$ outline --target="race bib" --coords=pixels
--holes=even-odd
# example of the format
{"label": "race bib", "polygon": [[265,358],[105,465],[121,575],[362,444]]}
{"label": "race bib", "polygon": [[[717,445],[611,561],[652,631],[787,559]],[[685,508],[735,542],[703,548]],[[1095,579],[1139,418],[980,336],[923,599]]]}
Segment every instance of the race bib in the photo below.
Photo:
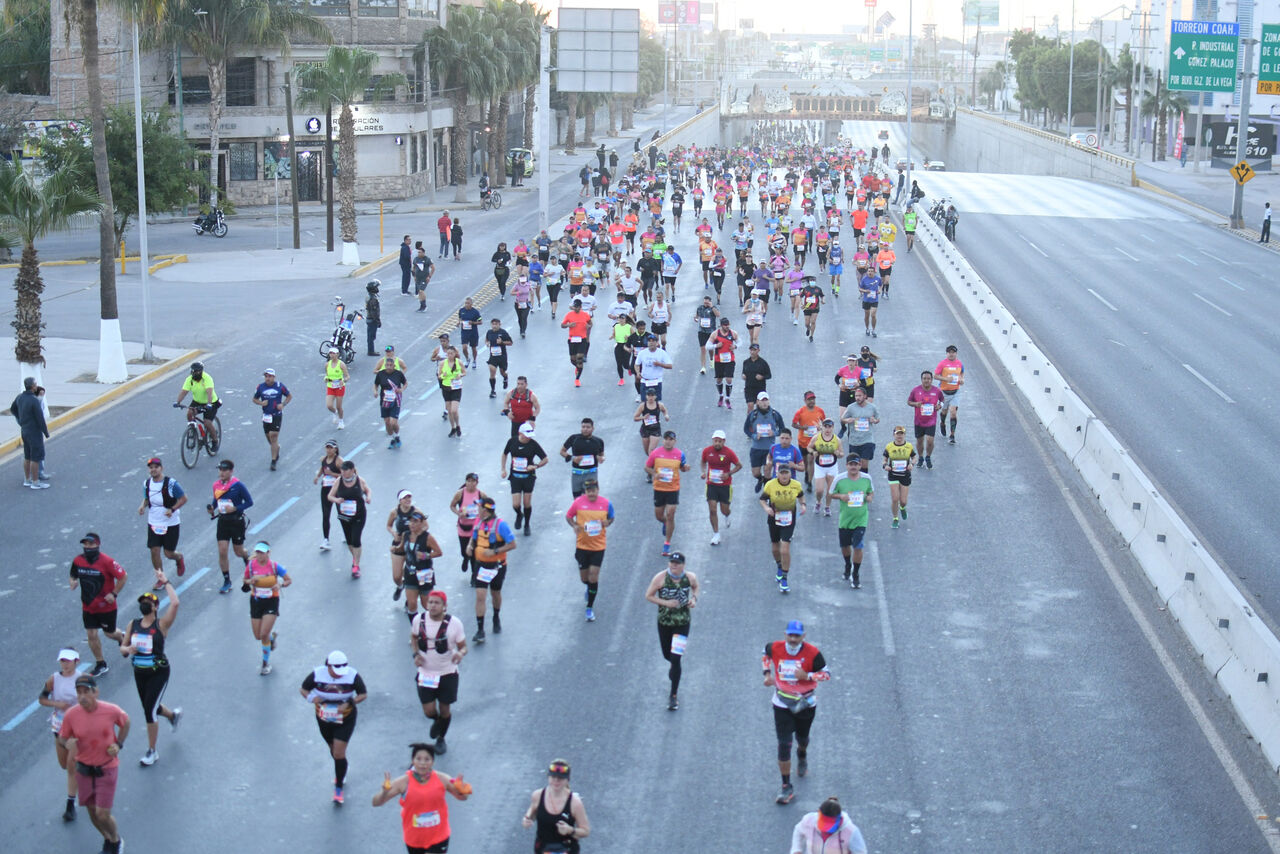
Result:
{"label": "race bib", "polygon": [[711,318],[706,316],[699,317],[699,323],[701,327],[706,328],[711,328]]}
{"label": "race bib", "polygon": [[234,503],[229,499],[219,499],[217,503],[217,509],[220,514],[227,515],[234,513],[235,509]]}
{"label": "race bib", "polygon": [[[431,688],[433,689],[439,687],[440,678],[440,674],[430,673],[424,673],[419,669],[417,677],[417,683],[420,687]],[[415,822],[417,817],[415,815]]]}
{"label": "race bib", "polygon": [[167,526],[161,525],[151,525],[150,528],[155,534],[159,536],[163,536],[167,531]]}
{"label": "race bib", "polygon": [[139,633],[134,635],[133,642],[137,655],[145,656],[149,656],[153,654],[153,635],[146,633]]}
{"label": "race bib", "polygon": [[865,493],[860,491],[856,492],[848,493],[847,500],[848,504],[853,507],[862,507],[865,502]]}
{"label": "race bib", "polygon": [[905,473],[907,469],[908,460],[902,459],[896,459],[891,462],[891,470],[895,473]]}
{"label": "race bib", "polygon": [[585,468],[594,467],[596,464],[596,458],[590,454],[586,454],[579,457],[578,467]]}
{"label": "race bib", "polygon": [[523,473],[527,472],[529,463],[528,459],[521,457],[514,457],[512,460],[512,471],[516,473]]}
{"label": "race bib", "polygon": [[342,388],[342,380],[337,379],[335,380],[329,380],[327,383],[327,387],[333,389]]}
{"label": "race bib", "polygon": [[804,428],[804,435],[811,438],[818,433],[818,429],[816,425],[812,425]]}
{"label": "race bib", "polygon": [[662,468],[657,471],[659,481],[666,483],[670,483],[673,482],[675,469],[669,468]]}
{"label": "race bib", "polygon": [[328,488],[332,486],[336,481],[336,476],[332,475],[323,475],[321,478],[321,483],[323,487]]}
{"label": "race bib", "polygon": [[504,353],[504,348],[501,346],[490,346],[490,356],[495,357],[502,357]]}
{"label": "race bib", "polygon": [[720,469],[709,469],[708,476],[709,481],[714,484],[719,484],[724,483],[726,472]]}
{"label": "race bib", "polygon": [[768,422],[757,422],[755,426],[755,430],[757,438],[765,438],[773,436],[773,424]]}
{"label": "race bib", "polygon": [[872,376],[872,369],[868,367],[862,367],[860,370],[861,378],[866,380]]}
{"label": "race bib", "polygon": [[357,512],[357,501],[354,499],[345,499],[340,502],[338,510],[340,516],[353,517]]}
{"label": "race bib", "polygon": [[776,526],[783,527],[791,525],[793,520],[793,511],[787,510],[776,510],[774,519]]}
{"label": "race bib", "polygon": [[392,389],[384,389],[383,394],[383,401],[388,404],[394,404],[397,397],[396,391]]}
{"label": "race bib", "polygon": [[275,415],[274,413],[270,413],[264,412],[262,418],[263,423],[271,423],[274,421]]}
{"label": "race bib", "polygon": [[422,569],[416,570],[415,575],[420,586],[428,586],[434,584],[434,569],[430,567]]}
{"label": "race bib", "polygon": [[778,663],[778,678],[783,681],[790,682],[795,682],[797,678],[797,672],[799,668],[799,662],[792,660],[785,660]]}
{"label": "race bib", "polygon": [[842,386],[846,389],[852,389],[856,387],[858,383],[858,379],[855,377],[846,377],[842,379]]}
{"label": "race bib", "polygon": [[471,504],[465,508],[464,513],[467,519],[477,519],[479,512],[478,504]]}
{"label": "race bib", "polygon": [[687,636],[682,634],[674,634],[672,637],[670,650],[673,655],[678,655],[682,656],[687,646]]}
{"label": "race bib", "polygon": [[603,530],[603,523],[597,519],[593,519],[585,522],[583,527],[584,533],[588,536],[598,536]]}
{"label": "race bib", "polygon": [[479,582],[486,583],[492,582],[498,573],[498,568],[480,568],[477,573],[477,579]]}
{"label": "race bib", "polygon": [[334,702],[321,703],[319,717],[321,721],[333,723],[341,723],[343,720],[343,715],[340,709],[342,704]]}
{"label": "race bib", "polygon": [[855,424],[855,431],[860,432],[868,432],[871,426],[869,418],[861,417],[855,419],[854,426]]}
{"label": "race bib", "polygon": [[431,811],[422,813],[415,813],[412,818],[412,826],[415,828],[429,828],[439,826],[441,819],[438,811]]}
{"label": "race bib", "polygon": [[274,587],[253,587],[253,598],[264,599],[274,598],[276,595],[276,591]]}
{"label": "race bib", "polygon": [[931,403],[921,404],[919,409],[921,416],[927,417],[934,414],[935,405]]}
{"label": "race bib", "polygon": [[822,453],[818,455],[817,462],[819,466],[827,467],[832,466],[835,462],[835,455],[830,453]]}
{"label": "race bib", "polygon": [[530,306],[528,302],[517,301],[515,306],[519,309],[526,309]]}
{"label": "race bib", "polygon": [[579,343],[584,339],[580,336],[569,336],[569,343]]}
{"label": "race bib", "polygon": [[643,418],[643,425],[650,426],[658,424],[658,417],[655,415],[644,415]]}
{"label": "race bib", "polygon": [[733,355],[731,351],[724,351],[719,354],[719,361],[722,363],[730,363],[733,359]]}
{"label": "race bib", "polygon": [[469,321],[462,321],[461,326],[462,330],[469,330],[473,328],[473,323]]}

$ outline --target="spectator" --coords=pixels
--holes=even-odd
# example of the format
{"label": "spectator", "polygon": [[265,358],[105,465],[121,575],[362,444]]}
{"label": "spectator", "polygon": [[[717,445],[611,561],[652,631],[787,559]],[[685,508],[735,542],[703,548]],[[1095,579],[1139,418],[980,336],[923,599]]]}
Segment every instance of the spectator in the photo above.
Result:
{"label": "spectator", "polygon": [[41,468],[45,456],[44,441],[49,435],[41,397],[45,389],[39,387],[34,377],[27,377],[23,379],[24,390],[12,402],[10,410],[18,422],[24,453],[24,486],[33,489],[44,489],[50,486],[46,478],[41,478]]}
{"label": "spectator", "polygon": [[437,226],[439,234],[439,244],[438,257],[442,258],[447,256],[449,252],[451,219],[447,210],[445,210],[437,221]]}

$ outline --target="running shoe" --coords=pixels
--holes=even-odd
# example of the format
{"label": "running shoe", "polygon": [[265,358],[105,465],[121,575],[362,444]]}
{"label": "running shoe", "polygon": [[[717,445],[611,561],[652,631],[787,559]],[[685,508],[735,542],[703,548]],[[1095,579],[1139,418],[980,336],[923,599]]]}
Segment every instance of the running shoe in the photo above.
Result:
{"label": "running shoe", "polygon": [[706,371],[705,365],[704,367],[701,367],[699,373],[703,375],[705,375]]}
{"label": "running shoe", "polygon": [[97,662],[90,672],[90,675],[94,677],[98,677],[103,675],[109,671],[109,667],[104,660],[103,662]]}
{"label": "running shoe", "polygon": [[904,506],[900,507],[901,518],[906,521],[907,515],[907,508]]}
{"label": "running shoe", "polygon": [[351,569],[351,576],[353,580],[361,577],[360,567],[357,565],[353,565]]}
{"label": "running shoe", "polygon": [[345,430],[345,423],[344,419],[339,419],[337,423],[337,430]]}
{"label": "running shoe", "polygon": [[618,386],[620,387],[624,385],[624,381],[621,377],[618,382]]}
{"label": "running shoe", "polygon": [[447,751],[447,745],[444,736],[440,736],[435,739],[435,744],[434,744],[436,756],[444,755]]}
{"label": "running shoe", "polygon": [[896,529],[900,527],[898,518],[894,518],[891,523],[891,528]]}
{"label": "running shoe", "polygon": [[273,459],[270,464],[270,471],[276,471],[277,467],[278,461]]}
{"label": "running shoe", "polygon": [[473,635],[472,642],[476,644],[483,644],[486,640],[486,636],[484,630],[480,629]]}
{"label": "running shoe", "polygon": [[586,622],[594,622],[596,618],[595,619],[594,609],[588,606],[585,610],[585,618]]}
{"label": "running shoe", "polygon": [[732,404],[730,399],[726,397],[725,402],[725,408],[731,410],[733,409]]}
{"label": "running shoe", "polygon": [[780,592],[785,593],[783,594],[789,593],[790,590],[787,576],[783,574],[779,582],[779,586]]}
{"label": "running shoe", "polygon": [[393,601],[399,601],[403,593],[404,588],[403,584],[397,584],[393,592]]}
{"label": "running shoe", "polygon": [[950,445],[954,445],[956,444],[956,440],[953,433],[953,435],[949,438],[949,443]]}
{"label": "running shoe", "polygon": [[799,777],[805,777],[808,773],[808,769],[807,756],[799,756],[797,762],[797,773]]}
{"label": "running shoe", "polygon": [[147,750],[143,757],[139,761],[140,765],[147,766],[151,766],[155,764],[158,759],[158,754],[156,750],[152,748]]}
{"label": "running shoe", "polygon": [[502,626],[499,615],[495,611],[492,621],[493,634],[500,634],[502,630]]}
{"label": "running shoe", "polygon": [[824,508],[824,517],[828,517],[829,518],[832,514],[831,515],[831,510],[829,506],[825,507]]}
{"label": "running shoe", "polygon": [[181,577],[185,574],[186,568],[184,556],[180,554],[175,559],[177,575]]}
{"label": "running shoe", "polygon": [[710,545],[719,545],[721,541],[721,537],[718,531],[713,534],[713,536],[710,541]]}
{"label": "running shoe", "polygon": [[928,470],[933,468],[931,457],[931,455],[925,457],[925,463]]}
{"label": "running shoe", "polygon": [[153,591],[163,591],[166,585],[164,583],[157,581],[153,586]]}
{"label": "running shoe", "polygon": [[232,588],[231,582],[228,577],[224,577],[224,583],[220,586],[219,591],[220,594],[226,594],[231,592]]}
{"label": "running shoe", "polygon": [[580,379],[575,378],[574,383],[575,387],[581,387],[581,383]]}
{"label": "running shoe", "polygon": [[334,804],[340,806],[344,804],[344,795],[342,786],[335,785],[332,799]]}
{"label": "running shoe", "polygon": [[775,802],[782,805],[788,804],[794,799],[794,789],[791,783],[783,783],[780,788]]}
{"label": "running shoe", "polygon": [[671,546],[669,542],[664,542],[662,549],[662,556],[666,557],[670,555],[671,551]]}
{"label": "running shoe", "polygon": [[271,665],[267,662],[263,662],[260,669],[260,675],[264,676],[269,675],[272,671]]}
{"label": "running shoe", "polygon": [[668,707],[667,705],[668,711],[674,711],[678,710],[679,706],[677,695],[673,694],[669,697]]}
{"label": "running shoe", "polygon": [[328,537],[322,539],[320,546],[320,551],[326,551],[330,550],[330,545]]}
{"label": "running shoe", "polygon": [[172,716],[170,719],[171,731],[176,731],[180,722],[183,712],[182,707],[176,707],[172,709]]}
{"label": "running shoe", "polygon": [[71,822],[75,820],[76,816],[76,802],[74,798],[68,798],[62,816],[63,822]]}

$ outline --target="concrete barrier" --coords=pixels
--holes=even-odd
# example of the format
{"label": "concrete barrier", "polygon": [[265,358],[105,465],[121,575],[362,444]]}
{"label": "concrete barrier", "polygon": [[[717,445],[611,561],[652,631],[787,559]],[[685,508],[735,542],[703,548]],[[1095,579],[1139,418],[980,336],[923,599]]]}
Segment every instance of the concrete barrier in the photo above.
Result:
{"label": "concrete barrier", "polygon": [[1064,387],[1053,395],[1055,412],[1045,426],[1060,448],[1072,460],[1084,447],[1085,433],[1088,422],[1093,416],[1086,404],[1071,389]]}

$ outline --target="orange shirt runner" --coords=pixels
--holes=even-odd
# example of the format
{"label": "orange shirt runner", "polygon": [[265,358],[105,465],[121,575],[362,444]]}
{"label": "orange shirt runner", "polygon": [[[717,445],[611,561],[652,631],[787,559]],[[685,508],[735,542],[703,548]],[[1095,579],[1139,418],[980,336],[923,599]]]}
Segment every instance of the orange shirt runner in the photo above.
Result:
{"label": "orange shirt runner", "polygon": [[811,440],[818,434],[821,423],[826,417],[824,410],[818,406],[811,407],[805,406],[797,410],[792,419],[793,426],[799,428],[798,442],[802,449],[807,448]]}

